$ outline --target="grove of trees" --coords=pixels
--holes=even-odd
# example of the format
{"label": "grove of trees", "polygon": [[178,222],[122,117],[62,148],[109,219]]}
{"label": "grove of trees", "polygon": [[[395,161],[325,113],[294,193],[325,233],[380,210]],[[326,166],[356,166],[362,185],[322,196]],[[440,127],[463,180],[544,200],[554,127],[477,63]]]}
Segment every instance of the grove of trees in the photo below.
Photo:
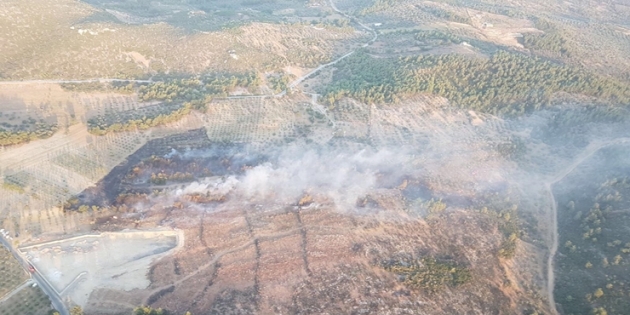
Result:
{"label": "grove of trees", "polygon": [[515,116],[531,112],[549,105],[553,95],[558,92],[563,92],[583,95],[613,104],[626,105],[630,103],[630,83],[600,76],[579,69],[550,62],[542,59],[500,50],[488,59],[451,54],[447,55],[425,55],[397,58],[373,58],[364,50],[357,53],[337,63],[332,82],[323,93],[323,100],[331,105],[343,97],[351,97],[367,103],[385,103],[398,102],[405,94],[420,93],[427,93],[443,96],[459,107],[494,114]]}

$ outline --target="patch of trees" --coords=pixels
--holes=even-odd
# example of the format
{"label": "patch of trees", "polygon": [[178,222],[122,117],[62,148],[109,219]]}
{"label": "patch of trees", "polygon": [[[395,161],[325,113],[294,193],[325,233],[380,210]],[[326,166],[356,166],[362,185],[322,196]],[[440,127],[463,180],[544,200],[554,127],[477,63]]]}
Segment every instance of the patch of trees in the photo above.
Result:
{"label": "patch of trees", "polygon": [[58,128],[57,124],[36,123],[32,130],[6,130],[0,127],[0,146],[7,146],[25,143],[35,140],[39,139],[43,139],[51,137]]}
{"label": "patch of trees", "polygon": [[460,15],[440,8],[434,7],[428,7],[423,9],[425,11],[435,16],[435,17],[449,21],[466,24],[470,24],[471,22],[470,18],[469,17]]}
{"label": "patch of trees", "polygon": [[544,31],[544,34],[529,33],[523,34],[522,42],[523,46],[538,52],[548,55],[555,55],[563,57],[571,57],[571,48],[570,44],[566,39],[561,29],[560,29],[549,21],[543,19],[539,19],[535,24],[537,28]]}
{"label": "patch of trees", "polygon": [[453,44],[458,44],[462,43],[462,39],[458,36],[451,33],[444,32],[437,30],[431,30],[429,31],[419,31],[414,34],[414,39],[421,42],[428,43],[436,45]]}
{"label": "patch of trees", "polygon": [[[134,309],[132,315],[170,315],[171,313],[167,311],[160,308],[154,308],[147,306],[142,306]],[[191,315],[191,313],[186,311],[185,315]]]}
{"label": "patch of trees", "polygon": [[286,90],[291,80],[290,76],[286,74],[282,74],[280,75],[272,75],[267,78],[267,80],[271,88],[274,92],[275,93],[279,93],[284,90]]}
{"label": "patch of trees", "polygon": [[242,74],[214,74],[189,78],[167,78],[165,81],[155,82],[145,86],[141,86],[138,90],[139,99],[143,101],[157,100],[168,102],[185,102],[204,101],[208,96],[213,97],[219,96],[224,97],[226,96],[237,87],[252,88],[258,87],[261,83],[261,79],[257,72],[251,72]]}
{"label": "patch of trees", "polygon": [[70,315],[84,315],[84,312],[80,306],[74,306],[74,307],[70,309]]}
{"label": "patch of trees", "polygon": [[471,282],[472,278],[472,273],[468,268],[460,266],[450,261],[439,261],[431,257],[427,257],[420,260],[415,260],[411,262],[400,263],[400,262],[385,266],[385,269],[400,276],[404,284],[411,288],[425,290],[432,293],[438,292],[445,287],[457,287],[465,284]]}
{"label": "patch of trees", "polygon": [[531,112],[549,105],[554,94],[560,92],[585,95],[617,105],[630,103],[630,86],[629,82],[603,77],[578,69],[515,53],[500,51],[488,59],[469,57],[454,54],[444,55],[425,55],[397,58],[373,58],[362,50],[339,62],[334,73],[332,82],[323,92],[323,101],[331,105],[344,97],[351,97],[367,103],[389,103],[396,102],[405,95],[416,93],[427,93],[443,96],[459,107],[494,114],[515,116]]}
{"label": "patch of trees", "polygon": [[513,258],[516,253],[518,239],[520,238],[522,233],[519,225],[517,213],[517,207],[515,204],[511,209],[499,211],[491,210],[486,207],[481,208],[481,213],[489,215],[496,222],[500,232],[502,233],[502,241],[497,254],[499,258],[509,259]]}

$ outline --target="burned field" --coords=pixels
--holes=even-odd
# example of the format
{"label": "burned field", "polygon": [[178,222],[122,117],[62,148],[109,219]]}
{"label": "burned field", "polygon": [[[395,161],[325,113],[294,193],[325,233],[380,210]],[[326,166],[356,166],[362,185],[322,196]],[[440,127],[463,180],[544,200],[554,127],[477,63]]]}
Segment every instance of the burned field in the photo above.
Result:
{"label": "burned field", "polygon": [[[99,208],[114,207],[132,203],[132,200],[141,200],[150,193],[174,188],[178,186],[208,177],[242,173],[248,166],[263,160],[263,156],[255,155],[251,157],[244,154],[244,146],[236,144],[214,143],[207,138],[204,128],[159,139],[152,140],[128,157],[125,162],[116,167],[93,187],[88,188],[84,192],[64,203],[64,211],[84,211],[95,206]],[[210,156],[204,152],[214,152]]]}
{"label": "burned field", "polygon": [[[510,238],[510,233],[520,233],[515,209],[518,198],[511,202],[497,201],[495,195],[514,194],[508,184],[499,185],[476,197],[469,188],[454,192],[427,175],[408,151],[382,148],[319,144],[304,144],[254,149],[246,144],[211,142],[203,129],[150,141],[98,183],[65,203],[65,212],[90,212],[93,231],[114,231],[130,228],[142,229],[171,228],[183,231],[185,243],[179,250],[153,263],[148,273],[150,284],[145,288],[128,291],[112,288],[95,288],[84,304],[89,314],[109,314],[130,310],[130,305],[140,304],[163,308],[176,313],[243,314],[375,313],[396,311],[401,314],[438,314],[463,312],[462,305],[452,302],[467,299],[469,306],[487,313],[509,314],[515,311],[547,311],[546,305],[540,302],[542,281],[531,276],[531,270],[536,269],[538,249],[520,245]],[[530,257],[518,266],[511,266],[511,257]]]}

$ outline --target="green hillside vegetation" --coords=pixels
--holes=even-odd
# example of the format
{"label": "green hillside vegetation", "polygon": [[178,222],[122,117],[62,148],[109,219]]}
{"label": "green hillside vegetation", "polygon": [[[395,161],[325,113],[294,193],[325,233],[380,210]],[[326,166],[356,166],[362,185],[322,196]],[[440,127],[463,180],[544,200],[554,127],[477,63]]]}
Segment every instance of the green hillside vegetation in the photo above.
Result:
{"label": "green hillside vegetation", "polygon": [[545,33],[539,34],[529,33],[523,34],[522,43],[525,47],[531,49],[535,52],[547,55],[555,55],[563,57],[571,57],[571,47],[561,29],[557,27],[547,20],[539,19],[534,25]]}
{"label": "green hillside vegetation", "polygon": [[553,94],[563,92],[585,95],[618,105],[630,103],[630,83],[599,76],[582,70],[519,54],[500,51],[487,59],[461,56],[453,54],[445,55],[424,55],[394,59],[373,58],[365,51],[360,51],[338,63],[331,84],[322,92],[325,103],[332,105],[344,97],[351,97],[367,103],[390,103],[399,101],[404,95],[416,93],[426,93],[443,96],[459,107],[494,114],[516,116],[549,106]]}
{"label": "green hillside vegetation", "polygon": [[103,135],[109,132],[116,132],[140,129],[146,129],[176,121],[189,114],[192,109],[204,110],[207,103],[214,97],[225,97],[238,86],[252,90],[260,85],[261,79],[257,73],[252,73],[226,75],[220,74],[213,74],[200,77],[182,78],[171,78],[138,87],[138,97],[142,102],[159,100],[163,103],[134,110],[119,112],[111,112],[88,119],[88,129],[90,133],[97,135]]}

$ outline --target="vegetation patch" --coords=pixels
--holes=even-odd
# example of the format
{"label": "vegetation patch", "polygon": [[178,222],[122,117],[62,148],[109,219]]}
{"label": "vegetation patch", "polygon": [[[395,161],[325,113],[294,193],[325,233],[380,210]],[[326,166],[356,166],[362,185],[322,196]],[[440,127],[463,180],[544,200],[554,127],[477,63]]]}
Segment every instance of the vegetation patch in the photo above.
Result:
{"label": "vegetation patch", "polygon": [[[142,130],[176,121],[189,114],[192,109],[205,110],[205,106],[214,97],[224,97],[238,87],[253,89],[259,86],[261,81],[257,73],[252,73],[226,75],[222,74],[215,74],[197,77],[179,78],[167,78],[163,81],[159,81],[148,84],[138,85],[137,90],[139,99],[144,102],[151,101],[161,101],[155,105],[127,111],[114,111],[91,118],[87,121],[89,133],[102,135],[112,132],[129,131],[138,129]],[[130,85],[121,85],[121,88],[127,89]]]}
{"label": "vegetation patch", "polygon": [[410,288],[424,290],[434,293],[439,291],[445,287],[457,287],[469,283],[472,279],[472,273],[468,268],[460,266],[450,261],[439,261],[431,257],[427,257],[419,260],[415,260],[410,262],[398,262],[387,265],[385,269],[398,275],[403,283]]}
{"label": "vegetation patch", "polygon": [[584,95],[619,105],[630,103],[630,83],[600,76],[578,69],[518,54],[500,51],[488,59],[466,57],[459,55],[420,56],[397,58],[372,58],[365,50],[357,53],[337,63],[332,82],[323,92],[324,101],[330,104],[334,104],[343,97],[351,97],[367,103],[387,103],[396,102],[406,94],[421,93],[430,93],[445,97],[459,107],[488,113],[515,116],[531,112],[549,105],[554,94],[562,92]]}
{"label": "vegetation patch", "polygon": [[5,146],[15,145],[29,142],[35,140],[48,138],[52,136],[58,127],[56,124],[39,123],[35,123],[29,130],[10,128],[13,130],[8,130],[0,127],[0,147]]}
{"label": "vegetation patch", "polygon": [[0,246],[0,279],[3,279],[0,282],[0,298],[14,289],[27,279],[26,275],[23,269],[17,261],[5,247]]}
{"label": "vegetation patch", "polygon": [[189,102],[196,106],[208,96],[215,97],[225,97],[237,87],[241,87],[253,90],[259,86],[261,82],[260,76],[255,71],[241,74],[231,74],[215,73],[202,76],[184,77],[166,77],[164,80],[139,87],[138,92],[140,100],[144,101],[157,100],[168,102],[173,102],[182,101]]}
{"label": "vegetation patch", "polygon": [[421,42],[435,46],[450,44],[459,44],[464,41],[458,36],[451,33],[439,31],[440,30],[431,30],[429,31],[419,31],[414,34],[414,39]]}
{"label": "vegetation patch", "polygon": [[544,32],[543,34],[529,33],[523,34],[522,43],[525,47],[531,49],[535,52],[544,55],[562,57],[571,57],[572,48],[566,38],[561,29],[557,27],[552,23],[543,19],[536,20],[535,26]]}
{"label": "vegetation patch", "polygon": [[154,106],[145,107],[141,109],[137,110],[114,112],[92,118],[88,120],[88,129],[90,133],[97,135],[103,135],[112,132],[129,131],[138,129],[142,130],[176,121],[189,114],[192,108],[191,104],[159,104]]}
{"label": "vegetation patch", "polygon": [[[579,180],[568,178],[555,188],[558,204],[559,232],[560,236],[556,267],[557,271],[555,294],[556,301],[561,304],[565,314],[630,314],[630,229],[630,203],[627,198],[630,194],[630,177],[622,175],[628,173],[628,163],[620,164],[616,157],[612,154],[613,150],[606,150],[606,154],[599,167],[590,168]],[[627,156],[627,150],[619,150],[618,153]],[[573,186],[575,182],[586,183],[579,186]]]}
{"label": "vegetation patch", "polygon": [[17,314],[24,315],[46,315],[53,311],[51,307],[51,303],[47,295],[38,287],[27,286],[10,297],[0,305],[0,315],[13,315]]}

